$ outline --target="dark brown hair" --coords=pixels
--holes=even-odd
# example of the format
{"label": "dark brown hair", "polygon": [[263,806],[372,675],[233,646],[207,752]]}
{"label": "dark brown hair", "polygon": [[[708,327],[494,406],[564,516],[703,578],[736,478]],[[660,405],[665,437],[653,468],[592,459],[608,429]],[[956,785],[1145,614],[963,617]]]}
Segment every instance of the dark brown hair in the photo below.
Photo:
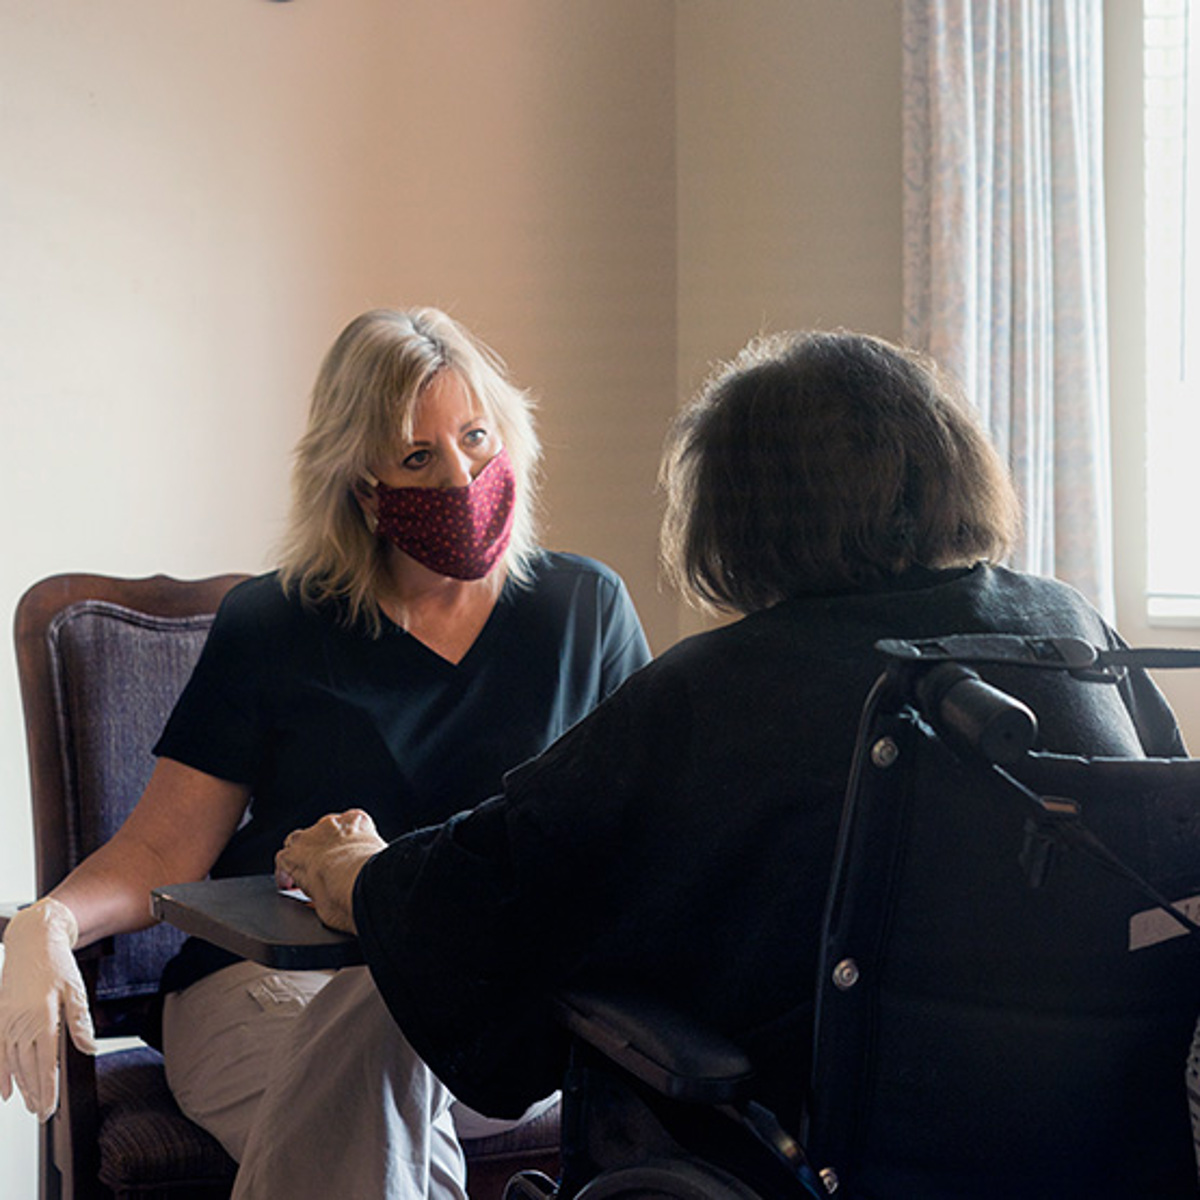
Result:
{"label": "dark brown hair", "polygon": [[1007,470],[954,387],[929,360],[877,338],[849,333],[801,333],[758,339],[714,375],[676,421],[663,458],[661,477],[668,499],[660,546],[667,575],[684,593],[706,607],[750,613],[792,595],[855,589],[894,577],[914,566],[944,568],[1000,559],[1008,552],[1018,528],[1018,506]]}

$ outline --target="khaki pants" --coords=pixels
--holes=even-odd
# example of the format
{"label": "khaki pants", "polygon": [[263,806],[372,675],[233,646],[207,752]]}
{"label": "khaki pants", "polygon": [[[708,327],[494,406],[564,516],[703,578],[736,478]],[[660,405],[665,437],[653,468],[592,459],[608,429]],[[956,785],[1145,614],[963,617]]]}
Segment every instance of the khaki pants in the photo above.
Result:
{"label": "khaki pants", "polygon": [[240,962],[168,998],[164,1015],[164,1052],[168,1081],[184,1113],[215,1135],[240,1164],[234,1195],[237,1200],[323,1200],[332,1195],[348,1200],[393,1197],[465,1200],[465,1165],[451,1113],[452,1096],[412,1050],[390,1016],[365,967],[333,972],[280,972]]}

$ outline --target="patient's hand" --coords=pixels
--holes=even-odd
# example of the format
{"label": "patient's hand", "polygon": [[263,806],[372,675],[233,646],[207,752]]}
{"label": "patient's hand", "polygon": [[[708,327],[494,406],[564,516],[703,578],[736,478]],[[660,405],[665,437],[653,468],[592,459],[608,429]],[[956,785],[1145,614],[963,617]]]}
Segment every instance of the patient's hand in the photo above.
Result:
{"label": "patient's hand", "polygon": [[318,916],[328,926],[349,933],[356,933],[353,915],[353,890],[359,871],[367,861],[387,845],[378,834],[370,816],[362,810],[353,809],[342,813],[326,815],[313,826],[290,833],[276,856],[276,880],[282,888],[299,886],[311,897]]}

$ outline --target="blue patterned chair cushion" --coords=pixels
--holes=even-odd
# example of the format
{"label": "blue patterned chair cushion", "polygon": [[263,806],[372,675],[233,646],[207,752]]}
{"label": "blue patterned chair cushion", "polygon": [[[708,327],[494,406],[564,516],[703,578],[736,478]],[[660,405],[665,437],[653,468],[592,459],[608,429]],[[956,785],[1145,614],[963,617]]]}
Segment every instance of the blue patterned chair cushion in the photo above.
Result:
{"label": "blue patterned chair cushion", "polygon": [[[212,623],[211,616],[167,618],[142,614],[105,601],[89,600],[70,606],[51,622],[48,633],[56,708],[69,798],[67,819],[71,863],[80,861],[113,835],[138,799],[154,767],[153,747],[177,698],[191,672]],[[155,993],[164,963],[174,954],[183,936],[169,926],[162,925],[115,940],[115,952],[101,962],[96,989],[97,1001]]]}

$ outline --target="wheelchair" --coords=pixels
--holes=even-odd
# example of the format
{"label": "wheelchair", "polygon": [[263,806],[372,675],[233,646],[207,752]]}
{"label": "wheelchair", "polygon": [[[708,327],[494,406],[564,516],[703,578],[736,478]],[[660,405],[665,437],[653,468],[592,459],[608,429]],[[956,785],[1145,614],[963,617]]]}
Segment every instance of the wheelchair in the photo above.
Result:
{"label": "wheelchair", "polygon": [[1200,759],[1081,758],[1034,751],[1038,718],[1022,702],[984,681],[974,668],[992,664],[1066,672],[1081,688],[1116,684],[1127,667],[1198,667],[1200,651],[1099,650],[1079,640],[974,635],[878,644],[889,663],[866,704],[860,724],[827,902],[818,972],[811,1079],[796,1081],[805,1098],[803,1127],[790,1132],[754,1099],[754,1069],[738,1047],[643,995],[569,994],[556,998],[557,1016],[573,1042],[563,1093],[562,1171],[558,1180],[523,1171],[508,1184],[505,1200],[814,1200],[951,1200],[1173,1199],[1200,1196],[1183,1076],[1200,994]]}

